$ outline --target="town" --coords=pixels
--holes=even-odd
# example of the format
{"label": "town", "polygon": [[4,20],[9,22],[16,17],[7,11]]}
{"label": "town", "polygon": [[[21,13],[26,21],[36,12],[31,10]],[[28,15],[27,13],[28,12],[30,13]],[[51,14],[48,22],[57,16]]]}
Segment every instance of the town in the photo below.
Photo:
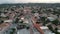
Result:
{"label": "town", "polygon": [[[18,4],[20,5],[16,4],[19,6],[14,5],[10,6],[11,5],[6,5],[8,6],[1,8],[0,6],[0,34],[60,34],[60,7],[58,6],[59,7],[55,7],[53,6],[54,7],[49,7],[36,5],[33,5],[29,4],[31,5],[27,4],[26,5],[24,4],[25,5],[21,4],[23,5]],[[44,3],[44,5],[45,5],[45,4]]]}

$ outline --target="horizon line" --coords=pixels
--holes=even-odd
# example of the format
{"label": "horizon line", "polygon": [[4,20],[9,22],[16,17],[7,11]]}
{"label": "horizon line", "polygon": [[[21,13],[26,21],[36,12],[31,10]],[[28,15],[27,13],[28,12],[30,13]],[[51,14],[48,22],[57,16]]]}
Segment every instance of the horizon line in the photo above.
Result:
{"label": "horizon line", "polygon": [[[0,3],[3,4],[28,4],[33,2],[29,2],[27,3]],[[56,4],[58,3],[42,3],[45,4]],[[60,4],[59,2],[58,5],[59,4]]]}

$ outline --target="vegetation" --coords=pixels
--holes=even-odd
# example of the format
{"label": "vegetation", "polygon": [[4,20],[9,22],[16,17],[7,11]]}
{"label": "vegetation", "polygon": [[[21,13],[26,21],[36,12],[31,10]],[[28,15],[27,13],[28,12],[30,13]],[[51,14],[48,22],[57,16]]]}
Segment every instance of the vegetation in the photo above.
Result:
{"label": "vegetation", "polygon": [[14,23],[18,23],[19,19],[17,17],[14,22]]}
{"label": "vegetation", "polygon": [[58,25],[59,21],[57,18],[56,20],[52,21],[52,24]]}
{"label": "vegetation", "polygon": [[35,13],[35,11],[33,9],[31,13]]}
{"label": "vegetation", "polygon": [[48,25],[49,31],[50,29],[53,33],[58,34],[60,34],[60,32],[56,31],[59,29],[57,28],[53,29],[51,25]]}
{"label": "vegetation", "polygon": [[54,31],[51,25],[48,25],[49,30],[51,30],[54,34]]}
{"label": "vegetation", "polygon": [[0,24],[1,24],[5,21],[2,20],[0,20]]}
{"label": "vegetation", "polygon": [[11,30],[10,34],[15,34],[13,33],[17,30],[15,28],[11,28],[12,32]]}

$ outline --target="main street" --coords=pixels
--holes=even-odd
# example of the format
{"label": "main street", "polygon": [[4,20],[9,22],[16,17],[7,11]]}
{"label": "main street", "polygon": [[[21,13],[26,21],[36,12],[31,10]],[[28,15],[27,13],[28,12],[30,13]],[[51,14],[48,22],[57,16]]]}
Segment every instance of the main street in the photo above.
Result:
{"label": "main street", "polygon": [[30,33],[33,34],[40,34],[34,26],[33,23],[32,19],[32,15],[28,14],[25,16],[29,18],[27,18],[29,23],[28,23],[30,26]]}

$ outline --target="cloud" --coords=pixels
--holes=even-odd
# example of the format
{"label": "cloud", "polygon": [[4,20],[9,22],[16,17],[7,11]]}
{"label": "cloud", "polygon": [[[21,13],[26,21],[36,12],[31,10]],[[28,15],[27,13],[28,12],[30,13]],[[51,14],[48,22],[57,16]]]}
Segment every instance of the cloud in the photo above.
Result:
{"label": "cloud", "polygon": [[60,0],[0,0],[0,4],[3,3],[27,3],[31,2],[32,3],[60,3]]}

